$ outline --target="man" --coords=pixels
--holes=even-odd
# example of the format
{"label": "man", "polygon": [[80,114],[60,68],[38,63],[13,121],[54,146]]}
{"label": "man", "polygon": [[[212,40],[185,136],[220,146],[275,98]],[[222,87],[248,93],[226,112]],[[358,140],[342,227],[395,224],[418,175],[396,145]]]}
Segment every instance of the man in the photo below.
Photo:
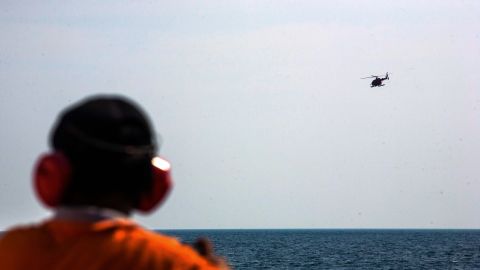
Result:
{"label": "man", "polygon": [[150,123],[143,112],[129,100],[115,96],[99,96],[85,100],[66,109],[60,116],[50,136],[51,152],[41,157],[34,172],[34,184],[38,197],[45,205],[54,209],[53,217],[38,225],[16,227],[5,233],[0,239],[0,269],[66,269],[70,270],[83,269],[87,270],[108,269],[227,269],[225,262],[212,254],[208,241],[202,240],[195,245],[198,252],[191,247],[180,243],[173,238],[145,230],[129,218],[134,210],[150,212],[164,200],[171,186],[168,161],[156,156],[156,145]]}

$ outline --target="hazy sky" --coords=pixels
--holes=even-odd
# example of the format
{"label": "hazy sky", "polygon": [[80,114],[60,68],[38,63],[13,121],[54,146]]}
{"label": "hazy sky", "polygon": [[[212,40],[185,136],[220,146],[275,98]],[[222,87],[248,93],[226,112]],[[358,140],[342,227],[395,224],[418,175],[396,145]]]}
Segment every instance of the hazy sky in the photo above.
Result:
{"label": "hazy sky", "polygon": [[[0,193],[0,230],[15,224],[37,221],[48,216],[50,212],[37,203],[31,189],[31,170],[39,154],[48,150],[47,137],[59,110],[93,93],[116,93],[128,96],[144,106],[164,142],[160,153],[172,161],[175,187],[168,201],[153,215],[137,218],[149,228],[480,228],[480,1],[168,1],[2,1],[0,5]],[[392,76],[383,88],[369,88],[370,80],[359,79],[372,74],[381,75],[388,71]]]}

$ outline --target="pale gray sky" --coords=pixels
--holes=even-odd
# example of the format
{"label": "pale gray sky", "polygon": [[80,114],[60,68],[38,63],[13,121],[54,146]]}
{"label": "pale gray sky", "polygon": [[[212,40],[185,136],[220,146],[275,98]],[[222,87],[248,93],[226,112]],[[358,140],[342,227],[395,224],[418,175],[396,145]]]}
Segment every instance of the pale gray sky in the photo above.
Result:
{"label": "pale gray sky", "polygon": [[[31,169],[39,154],[48,150],[47,136],[58,112],[71,103],[92,94],[116,93],[128,96],[144,106],[165,142],[160,152],[173,163],[175,189],[164,206],[152,215],[138,218],[142,223],[154,228],[480,228],[480,77],[480,1],[177,1],[166,3],[145,1],[2,1],[0,6],[0,135],[0,230],[15,224],[36,221],[50,214],[36,202],[31,189]],[[392,73],[384,88],[369,88],[370,81],[359,78],[388,71]]]}

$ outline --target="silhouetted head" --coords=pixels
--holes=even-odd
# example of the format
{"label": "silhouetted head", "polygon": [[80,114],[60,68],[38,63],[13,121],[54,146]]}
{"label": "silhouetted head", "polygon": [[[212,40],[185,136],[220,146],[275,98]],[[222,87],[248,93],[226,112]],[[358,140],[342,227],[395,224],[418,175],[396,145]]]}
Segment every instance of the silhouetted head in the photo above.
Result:
{"label": "silhouetted head", "polygon": [[138,201],[141,194],[150,188],[152,183],[151,160],[156,151],[156,145],[153,138],[151,125],[144,112],[130,100],[119,96],[95,96],[82,101],[67,108],[60,115],[51,133],[50,140],[51,147],[56,151],[61,152],[66,156],[72,168],[71,179],[62,198],[61,205],[73,206],[90,205],[101,207],[109,207],[128,213]]}

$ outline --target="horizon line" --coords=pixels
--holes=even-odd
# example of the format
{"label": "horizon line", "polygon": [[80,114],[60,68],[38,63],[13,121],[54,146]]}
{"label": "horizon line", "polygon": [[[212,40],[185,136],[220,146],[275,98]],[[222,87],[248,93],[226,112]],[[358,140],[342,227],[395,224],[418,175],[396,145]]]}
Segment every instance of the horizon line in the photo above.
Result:
{"label": "horizon line", "polygon": [[350,227],[328,228],[324,228],[302,227],[297,228],[178,228],[150,229],[156,231],[195,231],[195,230],[199,231],[203,230],[206,231],[211,230],[209,231],[218,230],[358,230],[416,230],[472,230],[480,230],[480,228],[417,228],[413,227],[407,228],[394,228],[396,227],[378,228],[373,227],[371,228],[358,228]]}

